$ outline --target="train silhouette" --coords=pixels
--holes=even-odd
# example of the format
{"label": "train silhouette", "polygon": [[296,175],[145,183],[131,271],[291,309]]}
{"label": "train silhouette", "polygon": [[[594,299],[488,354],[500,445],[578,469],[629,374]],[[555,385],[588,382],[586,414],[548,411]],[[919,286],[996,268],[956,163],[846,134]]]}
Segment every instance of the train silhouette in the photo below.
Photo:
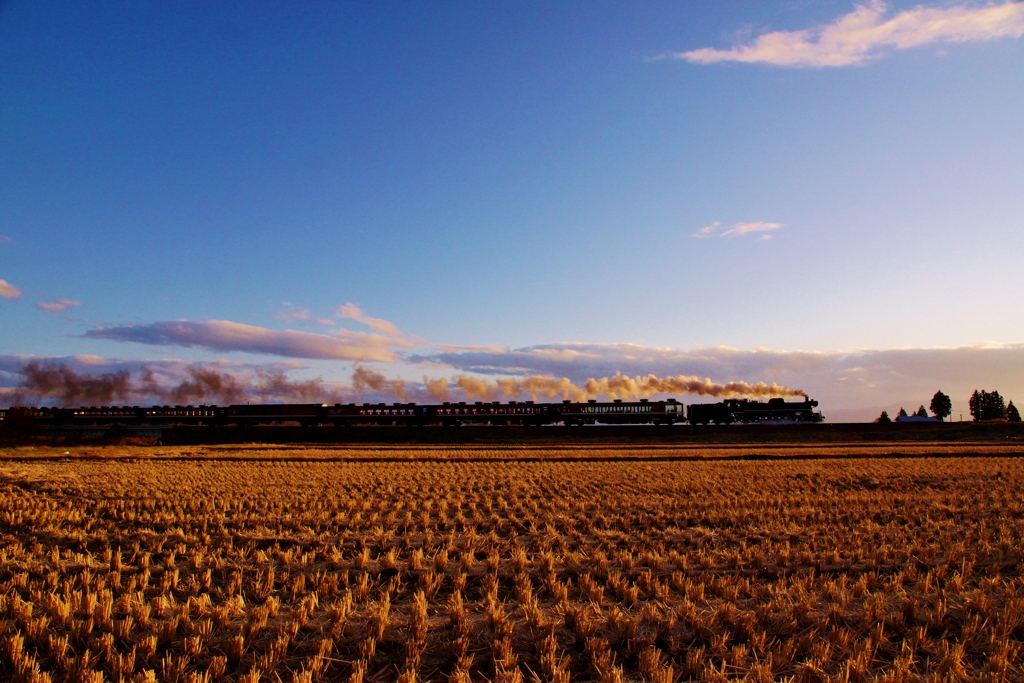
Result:
{"label": "train silhouette", "polygon": [[698,403],[686,405],[673,398],[663,400],[554,402],[515,401],[501,402],[446,402],[439,404],[398,403],[298,404],[241,404],[222,407],[213,405],[185,406],[116,406],[65,408],[37,407],[0,410],[0,422],[27,421],[37,425],[180,425],[245,426],[296,423],[308,427],[333,425],[339,427],[370,425],[441,426],[479,425],[536,425],[563,424],[567,426],[633,424],[673,425],[680,424],[818,423],[825,417],[815,409],[819,402],[806,398],[801,401],[788,402],[781,398],[758,401],[743,399],[730,399],[717,403]]}

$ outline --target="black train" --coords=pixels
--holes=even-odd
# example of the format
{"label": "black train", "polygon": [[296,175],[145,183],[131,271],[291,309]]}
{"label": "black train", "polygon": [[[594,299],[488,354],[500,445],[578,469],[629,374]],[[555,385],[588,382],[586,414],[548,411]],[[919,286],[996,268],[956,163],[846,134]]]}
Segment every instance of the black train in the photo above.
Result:
{"label": "black train", "polygon": [[819,403],[810,400],[788,403],[779,398],[764,402],[730,399],[720,403],[685,405],[672,398],[664,400],[604,401],[537,403],[533,401],[487,402],[449,402],[433,405],[419,405],[415,403],[311,404],[268,404],[219,406],[114,406],[67,408],[14,408],[0,411],[0,427],[26,423],[38,426],[163,425],[185,425],[250,426],[266,424],[283,424],[352,426],[369,425],[538,425],[563,423],[567,426],[595,424],[644,424],[667,425],[684,423],[705,424],[796,422],[812,423],[823,421],[823,416],[813,410]]}
{"label": "black train", "polygon": [[754,401],[746,399],[730,399],[714,404],[692,404],[687,407],[687,417],[690,424],[704,424],[713,423],[717,424],[746,423],[814,423],[824,421],[824,416],[819,412],[815,412],[818,402],[805,397],[803,401],[787,402],[782,398],[772,398],[765,402]]}

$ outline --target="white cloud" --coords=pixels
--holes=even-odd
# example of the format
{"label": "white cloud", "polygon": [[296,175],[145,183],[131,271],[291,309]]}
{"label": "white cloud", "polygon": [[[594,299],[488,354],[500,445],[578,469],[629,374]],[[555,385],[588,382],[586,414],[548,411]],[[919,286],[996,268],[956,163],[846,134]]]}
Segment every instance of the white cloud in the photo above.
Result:
{"label": "white cloud", "polygon": [[736,223],[729,225],[724,225],[720,222],[716,222],[702,228],[691,236],[695,238],[708,238],[716,235],[720,237],[735,237],[753,233],[761,233],[761,239],[769,239],[773,236],[767,233],[781,228],[783,224],[757,221]]}
{"label": "white cloud", "polygon": [[943,8],[916,7],[886,18],[887,6],[880,0],[875,0],[865,5],[857,5],[853,11],[824,26],[796,31],[775,31],[759,35],[751,42],[728,49],[704,48],[669,55],[702,65],[730,61],[790,67],[838,67],[864,64],[893,50],[902,50],[931,44],[985,41],[1008,37],[1019,38],[1024,34],[1024,2],[1008,2],[977,7],[961,4]]}
{"label": "white cloud", "polygon": [[36,307],[42,310],[53,313],[61,313],[65,312],[71,308],[81,307],[82,303],[78,301],[63,298],[53,302],[40,302],[36,304]]}
{"label": "white cloud", "polygon": [[0,279],[0,297],[10,299],[14,299],[19,298],[22,294],[22,290],[14,286],[2,279]]}
{"label": "white cloud", "polygon": [[289,302],[282,302],[282,308],[274,311],[275,317],[283,321],[308,321],[311,317],[311,313],[308,309],[297,307]]}
{"label": "white cloud", "polygon": [[379,333],[396,338],[404,338],[404,336],[393,323],[389,321],[368,316],[357,306],[351,303],[346,303],[337,309],[335,315],[342,318],[352,319],[363,324]]}

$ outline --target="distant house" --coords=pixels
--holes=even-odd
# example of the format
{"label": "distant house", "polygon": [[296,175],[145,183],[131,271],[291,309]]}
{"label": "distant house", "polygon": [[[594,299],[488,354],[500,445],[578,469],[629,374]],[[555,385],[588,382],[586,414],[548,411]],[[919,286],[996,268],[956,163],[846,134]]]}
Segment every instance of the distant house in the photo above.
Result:
{"label": "distant house", "polygon": [[913,415],[906,415],[902,416],[897,416],[894,422],[903,423],[929,423],[940,422],[936,417],[924,417]]}

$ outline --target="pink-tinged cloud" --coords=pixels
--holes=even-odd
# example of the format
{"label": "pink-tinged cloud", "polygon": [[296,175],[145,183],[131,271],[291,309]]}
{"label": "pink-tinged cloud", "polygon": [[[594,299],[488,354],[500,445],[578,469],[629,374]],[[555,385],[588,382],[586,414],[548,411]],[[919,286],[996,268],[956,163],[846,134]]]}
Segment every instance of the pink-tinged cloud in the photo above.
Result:
{"label": "pink-tinged cloud", "polygon": [[737,237],[752,233],[761,233],[761,239],[770,239],[772,235],[767,233],[780,229],[783,224],[759,221],[755,222],[742,222],[724,226],[721,222],[716,222],[702,228],[691,236],[695,238],[709,238],[713,236],[724,237]]}
{"label": "pink-tinged cloud", "polygon": [[42,310],[53,313],[63,313],[72,308],[83,306],[81,302],[64,298],[53,302],[40,302],[36,304],[36,307]]}
{"label": "pink-tinged cloud", "polygon": [[275,311],[275,316],[279,319],[285,321],[308,321],[311,317],[311,312],[307,309],[297,307],[288,302],[283,302],[282,308]]}
{"label": "pink-tinged cloud", "polygon": [[381,335],[342,330],[328,335],[289,330],[281,331],[221,320],[202,321],[179,321],[109,327],[90,330],[83,335],[87,338],[131,342],[159,346],[197,347],[217,351],[236,351],[296,358],[392,363],[396,361],[395,347],[412,347],[410,342]]}
{"label": "pink-tinged cloud", "polygon": [[726,62],[762,63],[776,66],[821,68],[860,65],[894,50],[902,50],[933,44],[986,41],[1002,38],[1020,38],[1024,33],[1024,2],[1008,2],[977,7],[959,4],[942,8],[915,7],[886,18],[887,5],[880,0],[874,0],[822,27],[792,31],[775,31],[760,35],[751,42],[728,49],[704,48],[669,55],[698,64]]}
{"label": "pink-tinged cloud", "polygon": [[393,323],[389,321],[368,316],[358,307],[351,303],[347,303],[338,308],[335,314],[340,317],[354,320],[363,324],[381,334],[396,338],[404,338],[404,336]]}
{"label": "pink-tinged cloud", "polygon": [[2,279],[0,279],[0,297],[8,299],[18,299],[22,294],[22,290],[9,283]]}

